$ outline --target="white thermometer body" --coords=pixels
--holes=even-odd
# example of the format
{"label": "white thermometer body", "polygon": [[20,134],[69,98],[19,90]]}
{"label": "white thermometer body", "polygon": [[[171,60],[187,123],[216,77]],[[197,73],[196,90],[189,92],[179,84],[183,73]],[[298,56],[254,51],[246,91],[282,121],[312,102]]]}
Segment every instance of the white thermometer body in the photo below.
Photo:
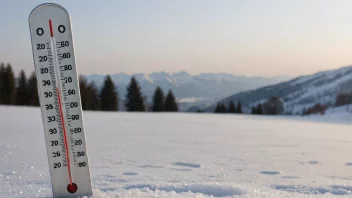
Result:
{"label": "white thermometer body", "polygon": [[91,181],[88,161],[84,126],[79,88],[71,28],[70,17],[67,11],[62,7],[56,4],[42,4],[34,9],[29,16],[29,22],[33,54],[34,61],[38,85],[38,89],[44,129],[47,152],[53,192],[54,197],[73,197],[92,196]]}

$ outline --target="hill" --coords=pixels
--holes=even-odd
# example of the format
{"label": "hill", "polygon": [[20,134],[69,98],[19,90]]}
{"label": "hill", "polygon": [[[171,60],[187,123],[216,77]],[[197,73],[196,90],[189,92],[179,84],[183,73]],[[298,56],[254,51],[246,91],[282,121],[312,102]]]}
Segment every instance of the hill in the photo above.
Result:
{"label": "hill", "polygon": [[[319,72],[312,75],[302,76],[289,81],[248,91],[237,93],[218,101],[227,104],[231,101],[235,102],[240,101],[244,107],[248,109],[257,104],[264,101],[273,96],[281,97],[284,101],[285,113],[290,114],[300,114],[304,108],[310,107],[316,103],[320,103],[329,106],[331,106],[335,104],[336,97],[339,93],[352,90],[352,66],[348,66],[339,69]],[[215,104],[205,110],[208,111],[213,111]]]}

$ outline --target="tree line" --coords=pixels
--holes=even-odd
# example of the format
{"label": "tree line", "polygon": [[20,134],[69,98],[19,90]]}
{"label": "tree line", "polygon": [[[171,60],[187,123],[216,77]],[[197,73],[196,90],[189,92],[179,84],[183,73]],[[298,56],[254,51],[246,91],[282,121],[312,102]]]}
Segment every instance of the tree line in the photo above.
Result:
{"label": "tree line", "polygon": [[240,114],[243,113],[242,110],[242,106],[240,102],[237,103],[237,105],[232,101],[231,100],[229,104],[227,108],[225,104],[226,103],[221,102],[217,103],[216,107],[215,108],[214,113],[236,113]]}
{"label": "tree line", "polygon": [[[24,71],[21,70],[18,77],[16,78],[10,64],[5,65],[4,63],[0,63],[0,104],[11,105],[39,106],[39,103],[36,74],[32,72],[28,79]],[[81,95],[82,110],[105,111],[119,111],[119,95],[117,89],[110,76],[108,74],[104,80],[103,87],[99,90],[93,81],[88,83],[84,76],[79,76],[79,87]],[[178,106],[175,97],[170,89],[165,97],[163,90],[159,87],[156,87],[153,98],[152,105],[148,104],[146,97],[143,96],[142,91],[137,80],[133,76],[127,88],[127,94],[123,104],[126,111],[135,112],[151,111],[156,112],[173,112],[178,111]]]}
{"label": "tree line", "polygon": [[[153,97],[153,101],[151,106],[149,106],[146,97],[143,96],[141,89],[137,80],[133,76],[130,82],[126,89],[127,89],[127,93],[124,102],[124,106],[126,111],[135,112],[154,111],[152,112],[174,112],[178,111],[178,106],[176,100],[171,90],[169,90],[167,96],[165,97],[164,93],[160,87],[156,87]],[[99,93],[93,81],[88,84],[85,78],[81,76],[80,79],[80,86],[82,102],[82,108],[85,110],[117,111],[119,110],[119,95],[117,89],[110,76],[108,74],[104,80],[103,86],[99,95]]]}
{"label": "tree line", "polygon": [[[243,113],[242,108],[241,102],[239,102],[236,104],[232,101],[231,100],[227,107],[224,102],[218,102],[215,108],[214,113],[234,113],[241,114]],[[252,107],[251,112],[251,114],[261,115],[263,114],[262,105],[263,104],[259,104],[257,105]]]}
{"label": "tree line", "polygon": [[10,64],[5,65],[4,63],[0,63],[0,104],[11,105],[39,106],[39,101],[37,89],[37,82],[35,72],[31,73],[30,77],[27,79],[25,72],[22,70],[19,74],[18,80],[15,78],[14,73]]}

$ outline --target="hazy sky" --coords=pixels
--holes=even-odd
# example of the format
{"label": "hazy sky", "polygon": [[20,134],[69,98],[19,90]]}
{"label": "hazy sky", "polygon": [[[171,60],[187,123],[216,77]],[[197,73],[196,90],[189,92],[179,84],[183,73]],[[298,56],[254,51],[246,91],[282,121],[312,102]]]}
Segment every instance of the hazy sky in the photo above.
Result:
{"label": "hazy sky", "polygon": [[[144,72],[149,73],[157,71],[175,72],[182,70],[192,73],[211,72],[224,72],[239,75],[258,75],[263,76],[308,74],[316,71],[336,68],[352,64],[352,0],[172,0],[114,0],[110,1],[82,0],[55,1],[66,8],[71,14],[76,56],[79,71],[84,74],[97,73],[101,74],[125,72],[125,73]],[[44,2],[39,0],[24,0],[20,1],[0,0],[0,62],[10,62],[15,68],[16,73],[22,68],[28,72],[34,70],[30,41],[28,22],[28,15],[35,6]]]}

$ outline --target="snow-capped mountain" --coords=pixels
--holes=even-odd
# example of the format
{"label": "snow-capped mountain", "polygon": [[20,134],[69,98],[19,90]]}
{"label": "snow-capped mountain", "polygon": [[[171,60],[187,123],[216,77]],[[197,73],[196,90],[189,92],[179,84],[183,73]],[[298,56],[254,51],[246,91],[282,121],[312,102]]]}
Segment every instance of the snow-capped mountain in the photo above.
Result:
{"label": "snow-capped mountain", "polygon": [[[294,114],[301,113],[304,108],[308,108],[317,103],[320,103],[329,106],[335,105],[336,96],[340,93],[352,90],[352,66],[348,66],[339,69],[319,72],[312,75],[299,77],[292,80],[274,85],[264,87],[250,91],[247,91],[235,94],[219,101],[227,104],[231,101],[238,102],[239,100],[246,109],[251,108],[252,106],[264,101],[273,96],[281,97],[284,101],[285,113]],[[211,104],[213,105],[206,110],[208,111],[213,111],[215,104]]]}
{"label": "snow-capped mountain", "polygon": [[[118,89],[120,97],[124,97],[126,93],[126,88],[132,76],[136,78],[140,84],[144,95],[150,99],[155,90],[156,86],[160,86],[166,93],[170,88],[179,100],[186,99],[185,101],[199,101],[219,99],[227,96],[231,94],[246,90],[252,89],[271,84],[274,84],[288,79],[288,77],[274,77],[270,78],[260,77],[255,77],[237,76],[229,74],[219,73],[221,74],[203,73],[196,75],[192,75],[186,72],[169,73],[162,72],[147,74],[139,73],[131,75],[121,73],[113,75],[111,77]],[[98,75],[94,74],[85,76],[89,82],[94,81],[98,87],[101,87],[104,81],[105,75]],[[186,98],[193,99],[191,100],[187,100]]]}

